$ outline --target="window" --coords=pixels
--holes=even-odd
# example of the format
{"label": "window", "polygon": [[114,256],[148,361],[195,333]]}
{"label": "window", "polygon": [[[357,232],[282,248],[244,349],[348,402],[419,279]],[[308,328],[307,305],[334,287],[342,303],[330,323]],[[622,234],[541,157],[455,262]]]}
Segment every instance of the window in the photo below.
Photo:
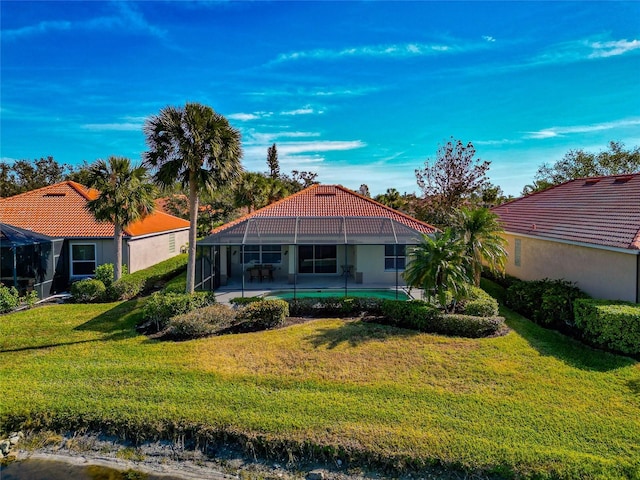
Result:
{"label": "window", "polygon": [[299,273],[337,273],[337,247],[334,245],[302,245],[298,247],[298,269]]}
{"label": "window", "polygon": [[404,270],[406,263],[406,245],[388,244],[390,245],[385,245],[385,270]]}
{"label": "window", "polygon": [[95,274],[96,264],[96,248],[95,244],[71,244],[71,276],[87,276]]}
{"label": "window", "polygon": [[517,266],[521,266],[521,240],[519,239],[515,239],[514,254],[514,265]]}
{"label": "window", "polygon": [[246,264],[250,263],[265,264],[276,264],[281,263],[282,252],[281,251],[281,245],[244,245],[244,256],[243,263]]}

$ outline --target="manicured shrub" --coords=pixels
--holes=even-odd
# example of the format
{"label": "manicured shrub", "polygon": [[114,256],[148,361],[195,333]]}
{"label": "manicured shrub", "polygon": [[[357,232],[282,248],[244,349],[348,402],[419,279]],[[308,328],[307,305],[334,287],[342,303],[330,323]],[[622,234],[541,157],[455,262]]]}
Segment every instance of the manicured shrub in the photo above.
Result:
{"label": "manicured shrub", "polygon": [[289,309],[291,316],[309,317],[334,316],[353,316],[366,314],[375,315],[381,315],[382,299],[366,297],[305,297],[307,298],[288,299]]}
{"label": "manicured shrub", "polygon": [[6,313],[11,311],[18,307],[20,303],[20,299],[18,291],[15,287],[8,287],[0,283],[0,313]]}
{"label": "manicured shrub", "polygon": [[286,301],[278,299],[268,299],[248,304],[238,313],[237,318],[241,322],[246,330],[254,331],[267,329],[281,326],[289,315],[289,305]]}
{"label": "manicured shrub", "polygon": [[576,287],[574,283],[568,281],[543,279],[535,281],[518,281],[507,289],[506,302],[507,306],[537,323],[544,326],[561,329],[566,329],[573,326],[573,301],[579,298],[589,298],[586,294]]}
{"label": "manicured shrub", "polygon": [[261,297],[255,296],[257,297],[236,297],[230,300],[230,303],[235,306],[241,306],[256,302],[261,301],[264,299]]}
{"label": "manicured shrub", "polygon": [[448,314],[439,316],[427,326],[432,330],[426,330],[433,333],[437,333],[454,336],[458,336],[470,338],[477,338],[486,337],[497,333],[505,327],[504,318],[497,316],[478,316],[459,314]]}
{"label": "manicured shrub", "polygon": [[102,281],[90,278],[88,278],[73,283],[71,286],[71,292],[73,299],[76,303],[90,303],[102,301],[105,299],[106,287]]}
{"label": "manicured shrub", "polygon": [[[107,289],[113,284],[114,278],[114,264],[110,263],[106,263],[96,267],[94,278],[103,282],[103,283]],[[123,264],[122,269],[122,274],[123,276],[127,274],[127,266]]]}
{"label": "manicured shrub", "polygon": [[383,323],[398,327],[416,330],[424,332],[472,338],[477,338],[492,335],[504,328],[504,318],[493,315],[481,317],[461,314],[443,314],[438,308],[421,301],[413,301],[407,302],[387,300],[382,303],[382,311],[384,316],[380,319]]}
{"label": "manicured shrub", "polygon": [[521,281],[521,280],[516,277],[506,274],[497,273],[492,271],[485,267],[483,268],[482,277],[486,278],[492,281],[506,289],[515,283]]}
{"label": "manicured shrub", "polygon": [[499,308],[497,300],[480,288],[474,286],[470,286],[467,295],[468,297],[457,304],[456,312],[472,316],[487,317],[498,315]]}
{"label": "manicured shrub", "polygon": [[133,298],[140,294],[143,291],[145,283],[145,279],[132,274],[130,275],[124,275],[110,286],[107,293],[107,297],[112,301],[121,300],[128,300]]}
{"label": "manicured shrub", "polygon": [[385,300],[382,304],[381,309],[384,323],[394,326],[422,331],[428,331],[428,324],[440,315],[440,310],[422,301],[411,301]]}
{"label": "manicured shrub", "polygon": [[172,317],[169,321],[166,331],[167,336],[178,339],[189,339],[205,337],[216,333],[223,329],[227,328],[234,324],[236,315],[235,310],[226,305],[219,304],[216,304],[205,307],[196,309],[189,312]]}
{"label": "manicured shrub", "polygon": [[[122,300],[129,300],[139,295],[150,291],[155,287],[157,283],[173,278],[186,268],[187,258],[187,254],[181,254],[154,265],[146,269],[137,271],[133,273],[124,275],[117,281],[116,281],[108,288],[107,296],[111,301]],[[108,267],[105,267],[104,274],[107,278],[109,274]]]}
{"label": "manicured shrub", "polygon": [[215,302],[215,298],[208,292],[196,292],[192,294],[169,293],[157,292],[152,294],[143,308],[143,322],[155,325],[155,330],[160,331],[166,328],[171,317],[189,312],[195,309],[211,305]]}
{"label": "manicured shrub", "polygon": [[581,331],[585,341],[618,352],[636,355],[640,354],[640,305],[627,302],[586,299],[577,299],[574,304],[575,308],[575,325]]}

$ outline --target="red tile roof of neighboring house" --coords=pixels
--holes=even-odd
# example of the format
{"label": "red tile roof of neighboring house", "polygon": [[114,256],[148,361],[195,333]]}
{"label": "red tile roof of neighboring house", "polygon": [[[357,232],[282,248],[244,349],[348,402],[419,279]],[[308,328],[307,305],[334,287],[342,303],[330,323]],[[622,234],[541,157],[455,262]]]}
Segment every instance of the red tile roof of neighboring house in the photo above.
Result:
{"label": "red tile roof of neighboring house", "polygon": [[531,195],[517,199],[494,208],[493,212],[499,215],[505,231],[555,239],[636,250],[640,249],[640,173],[634,174],[587,178],[570,181]]}
{"label": "red tile roof of neighboring house", "polygon": [[[60,183],[27,192],[11,197],[0,199],[0,222],[5,223],[54,237],[114,237],[114,225],[107,222],[97,222],[92,215],[85,207],[87,201],[97,198],[99,192],[72,181],[65,181]],[[138,236],[188,228],[188,221],[160,212],[155,212],[141,220],[133,223],[126,228],[124,233],[128,236]]]}
{"label": "red tile roof of neighboring house", "polygon": [[380,217],[389,218],[417,231],[427,234],[435,232],[435,227],[388,207],[339,185],[313,185],[288,197],[219,227],[215,229],[210,233],[217,233],[225,230],[230,227],[253,217]]}

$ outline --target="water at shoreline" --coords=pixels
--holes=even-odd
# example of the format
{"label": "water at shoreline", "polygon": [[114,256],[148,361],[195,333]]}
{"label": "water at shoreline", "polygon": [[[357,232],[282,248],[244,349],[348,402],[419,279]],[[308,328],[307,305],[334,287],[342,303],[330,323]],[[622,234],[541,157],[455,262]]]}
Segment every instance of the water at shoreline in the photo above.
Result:
{"label": "water at shoreline", "polygon": [[7,466],[0,467],[0,479],[5,480],[183,480],[180,476],[149,474],[133,470],[121,470],[103,466],[93,465],[77,465],[60,461],[36,459],[28,459],[13,462]]}

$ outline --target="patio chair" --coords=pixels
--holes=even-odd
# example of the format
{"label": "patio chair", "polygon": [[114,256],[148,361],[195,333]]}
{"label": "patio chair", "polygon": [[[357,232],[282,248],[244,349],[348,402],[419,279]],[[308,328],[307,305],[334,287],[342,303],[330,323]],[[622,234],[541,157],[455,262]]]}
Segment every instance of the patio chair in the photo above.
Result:
{"label": "patio chair", "polygon": [[261,276],[260,274],[261,280],[266,279],[270,281],[273,281],[273,269],[271,268],[262,268],[261,270],[260,268]]}
{"label": "patio chair", "polygon": [[249,279],[252,283],[254,279],[258,279],[262,282],[261,270],[257,268],[250,268],[249,271]]}

